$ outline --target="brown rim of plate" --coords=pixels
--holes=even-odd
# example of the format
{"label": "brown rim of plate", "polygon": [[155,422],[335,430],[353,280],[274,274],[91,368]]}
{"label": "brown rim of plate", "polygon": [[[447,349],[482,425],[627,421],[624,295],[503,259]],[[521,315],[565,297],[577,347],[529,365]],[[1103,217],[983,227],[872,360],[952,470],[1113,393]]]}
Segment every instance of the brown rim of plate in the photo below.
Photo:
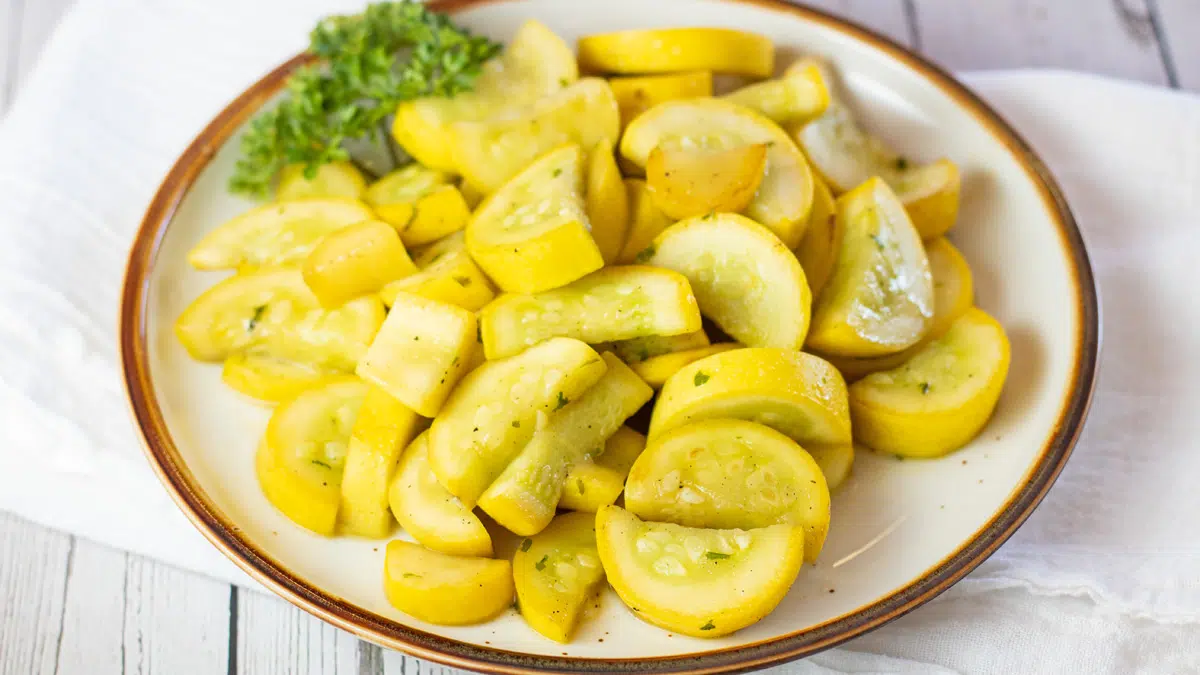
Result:
{"label": "brown rim of plate", "polygon": [[[404,626],[398,622],[358,608],[307,583],[253,545],[198,486],[173,443],[153,392],[147,357],[147,279],[165,232],[185,195],[221,145],[282,87],[291,72],[309,60],[305,55],[294,57],[254,84],[225,108],[192,142],[165,177],[148,208],[134,240],[126,270],[120,308],[119,337],[123,374],[132,412],[143,439],[148,459],[174,501],[206,538],[249,575],[289,601],[321,619],[375,643],[442,664],[484,672],[514,674],[549,672],[725,673],[750,670],[808,656],[886,624],[942,593],[991,555],[1030,515],[1059,475],[1082,429],[1094,388],[1100,340],[1098,299],[1091,267],[1077,224],[1052,174],[1028,144],[987,104],[941,69],[893,41],[859,25],[812,8],[787,4],[779,0],[724,0],[776,11],[829,27],[881,51],[920,74],[963,107],[1012,153],[1038,188],[1048,212],[1053,215],[1073,268],[1080,323],[1071,387],[1055,427],[1038,460],[999,511],[970,540],[910,584],[877,601],[819,625],[747,645],[675,656],[604,660],[527,654],[468,644]],[[431,7],[449,13],[502,0],[430,0]]]}

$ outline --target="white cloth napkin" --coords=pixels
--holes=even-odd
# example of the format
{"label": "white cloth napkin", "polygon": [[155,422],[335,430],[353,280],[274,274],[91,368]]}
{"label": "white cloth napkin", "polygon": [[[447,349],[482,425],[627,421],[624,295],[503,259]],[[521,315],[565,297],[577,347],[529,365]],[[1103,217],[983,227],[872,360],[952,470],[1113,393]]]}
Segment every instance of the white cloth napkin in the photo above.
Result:
{"label": "white cloth napkin", "polygon": [[[1200,362],[1191,353],[1200,332],[1200,303],[1195,298],[1195,259],[1200,246],[1200,97],[1063,72],[973,74],[964,77],[1032,142],[1058,176],[1082,225],[1102,290],[1105,344],[1100,382],[1088,428],[1058,483],[1024,528],[990,560],[944,596],[886,628],[781,672],[1066,673],[1200,672],[1200,445],[1191,434],[1200,431]],[[0,507],[43,524],[235,583],[258,587],[200,537],[176,509],[146,464],[129,418],[118,374],[115,321],[121,275],[131,237],[161,177],[200,127],[245,86],[301,47],[317,16],[360,8],[364,0],[161,0],[80,0],[61,26],[0,130],[0,459]]]}

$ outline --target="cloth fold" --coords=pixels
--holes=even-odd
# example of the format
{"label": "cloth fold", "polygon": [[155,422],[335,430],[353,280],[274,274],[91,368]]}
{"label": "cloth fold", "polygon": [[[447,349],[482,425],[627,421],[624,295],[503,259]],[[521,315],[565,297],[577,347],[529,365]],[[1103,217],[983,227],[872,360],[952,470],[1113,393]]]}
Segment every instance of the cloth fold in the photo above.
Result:
{"label": "cloth fold", "polygon": [[[944,596],[892,625],[786,670],[793,672],[1200,672],[1200,491],[1193,487],[1200,470],[1194,411],[1200,407],[1200,363],[1190,358],[1200,327],[1200,304],[1194,300],[1193,260],[1200,243],[1200,97],[1074,73],[1028,71],[963,75],[966,82],[1007,117],[1043,156],[1063,186],[1086,237],[1103,298],[1105,344],[1099,383],[1088,427],[1058,483],[1024,527],[988,561]],[[120,384],[115,325],[121,276],[131,237],[161,177],[200,127],[251,82],[298,49],[318,16],[361,8],[362,0],[279,0],[146,3],[138,0],[80,0],[68,14],[0,129],[0,368],[0,507],[42,524],[244,586],[261,588],[204,541],[169,500],[142,455]]]}

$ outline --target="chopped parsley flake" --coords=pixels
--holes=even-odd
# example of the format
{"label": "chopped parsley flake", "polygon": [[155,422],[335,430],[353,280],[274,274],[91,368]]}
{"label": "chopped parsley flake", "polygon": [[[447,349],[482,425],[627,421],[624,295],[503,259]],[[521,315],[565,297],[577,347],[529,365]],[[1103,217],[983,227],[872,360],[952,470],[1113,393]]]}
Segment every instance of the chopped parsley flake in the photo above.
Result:
{"label": "chopped parsley flake", "polygon": [[576,483],[578,490],[579,494],[581,495],[585,494],[586,490],[585,484],[582,479],[577,479]]}
{"label": "chopped parsley flake", "polygon": [[715,625],[713,623],[711,619],[707,623],[700,627],[700,630],[705,631],[711,630],[715,629]]}
{"label": "chopped parsley flake", "polygon": [[542,571],[545,569],[548,559],[548,555],[544,555],[535,565],[535,569],[538,571]]}
{"label": "chopped parsley flake", "polygon": [[520,428],[520,422],[514,419],[511,423],[512,428]]}
{"label": "chopped parsley flake", "polygon": [[886,246],[883,240],[880,236],[876,234],[872,234],[871,238],[874,242],[878,250],[882,251],[885,250]]}
{"label": "chopped parsley flake", "polygon": [[314,459],[310,461],[312,464],[320,466],[327,469],[332,469],[332,465],[320,460]]}
{"label": "chopped parsley flake", "polygon": [[266,309],[266,305],[262,305],[255,308],[253,316],[245,322],[245,330],[248,332],[253,331],[261,319]]}
{"label": "chopped parsley flake", "polygon": [[422,575],[417,574],[408,572],[407,572],[403,574],[403,578],[423,578]]}
{"label": "chopped parsley flake", "polygon": [[706,383],[711,378],[708,374],[702,371],[698,371],[694,377],[694,386],[700,386]]}
{"label": "chopped parsley flake", "polygon": [[470,285],[471,281],[469,277],[463,276],[454,276],[453,279],[461,286],[465,287]]}
{"label": "chopped parsley flake", "polygon": [[706,558],[713,560],[719,560],[731,558],[730,554],[728,554],[712,551],[707,551],[705,554]]}
{"label": "chopped parsley flake", "polygon": [[525,538],[522,543],[520,549],[523,552],[527,552],[530,548],[532,544],[532,540],[528,538]]}
{"label": "chopped parsley flake", "polygon": [[651,244],[641,251],[635,256],[635,261],[639,263],[646,262],[656,254],[656,248],[654,244]]}
{"label": "chopped parsley flake", "polygon": [[564,407],[569,403],[569,399],[560,391],[557,396],[557,400],[555,406],[553,410],[556,411]]}

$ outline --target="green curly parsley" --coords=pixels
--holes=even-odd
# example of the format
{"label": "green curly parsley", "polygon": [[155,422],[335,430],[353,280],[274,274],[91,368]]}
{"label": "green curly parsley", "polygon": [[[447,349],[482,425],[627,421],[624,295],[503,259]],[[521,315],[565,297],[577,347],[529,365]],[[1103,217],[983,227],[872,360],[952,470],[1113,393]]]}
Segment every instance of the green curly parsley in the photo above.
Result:
{"label": "green curly parsley", "polygon": [[501,45],[457,26],[448,19],[411,0],[372,3],[361,15],[327,17],[311,32],[308,53],[316,58],[315,64],[301,68],[290,77],[282,102],[253,119],[241,142],[241,155],[229,183],[230,191],[260,198],[268,196],[275,176],[287,164],[306,164],[306,177],[313,178],[321,164],[350,159],[344,143],[380,133],[382,124],[401,102],[424,96],[452,96],[472,88],[484,62],[499,53]]}

